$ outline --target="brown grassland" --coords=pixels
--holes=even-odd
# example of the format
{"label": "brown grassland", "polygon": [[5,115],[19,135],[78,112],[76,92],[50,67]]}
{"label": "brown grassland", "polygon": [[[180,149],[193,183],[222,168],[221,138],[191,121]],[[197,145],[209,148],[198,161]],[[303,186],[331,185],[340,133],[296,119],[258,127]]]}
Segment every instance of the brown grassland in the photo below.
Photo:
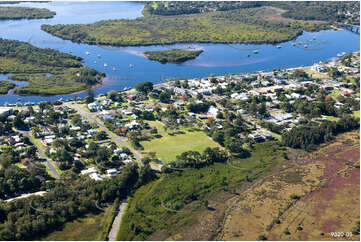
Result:
{"label": "brown grassland", "polygon": [[[359,156],[360,152],[359,137],[359,131],[354,131],[337,136],[334,142],[322,145],[317,151],[310,153],[298,150],[290,149],[288,153],[288,160],[276,167],[262,178],[240,188],[232,193],[228,192],[218,193],[209,199],[209,210],[199,213],[197,223],[185,230],[168,238],[168,240],[186,240],[190,239],[199,240],[257,240],[259,235],[263,235],[269,240],[360,240],[360,236],[355,234],[351,237],[333,238],[330,232],[349,232],[359,218],[360,208],[360,183]],[[300,199],[291,199],[290,194],[296,194]],[[153,239],[161,238],[161,234],[154,234]],[[284,234],[286,227],[290,234]],[[275,222],[277,217],[280,223]]]}

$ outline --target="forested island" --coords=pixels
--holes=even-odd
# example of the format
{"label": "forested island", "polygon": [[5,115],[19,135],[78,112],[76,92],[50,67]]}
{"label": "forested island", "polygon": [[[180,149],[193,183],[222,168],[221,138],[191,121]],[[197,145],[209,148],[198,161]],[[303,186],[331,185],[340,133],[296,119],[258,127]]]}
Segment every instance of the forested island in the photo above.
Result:
{"label": "forested island", "polygon": [[92,24],[50,25],[42,25],[42,30],[61,38],[75,42],[99,45],[126,46],[140,46],[162,44],[185,43],[240,43],[249,44],[278,43],[294,39],[304,31],[316,31],[329,28],[336,23],[353,23],[359,21],[358,12],[359,7],[357,3],[343,2],[256,2],[195,2],[148,2],[143,11],[144,17],[129,20],[125,19],[100,21]]}
{"label": "forested island", "polygon": [[39,8],[19,7],[0,7],[0,20],[4,20],[27,19],[42,19],[51,18],[56,15],[56,13],[47,9],[43,8]]}
{"label": "forested island", "polygon": [[182,63],[186,61],[191,59],[195,59],[198,56],[204,51],[202,50],[188,50],[176,49],[173,49],[169,50],[149,51],[142,52],[149,60],[154,60],[163,63],[168,63],[166,62],[173,63]]}
{"label": "forested island", "polygon": [[19,95],[54,95],[71,93],[86,89],[94,85],[98,84],[105,74],[85,66],[81,63],[82,59],[78,57],[67,54],[51,49],[42,49],[20,41],[0,39],[0,73],[4,74],[11,73],[9,79],[19,81],[28,81],[27,85],[15,89],[14,92]]}
{"label": "forested island", "polygon": [[131,20],[125,19],[100,21],[92,24],[50,25],[42,25],[42,30],[61,38],[75,42],[99,45],[126,46],[140,46],[162,44],[185,43],[246,43],[248,44],[277,43],[291,40],[302,34],[303,30],[310,31],[316,31],[331,27],[327,24],[304,21],[287,21],[267,20],[266,16],[279,16],[280,10],[266,6],[262,7],[230,10],[184,15],[165,16],[149,15]]}

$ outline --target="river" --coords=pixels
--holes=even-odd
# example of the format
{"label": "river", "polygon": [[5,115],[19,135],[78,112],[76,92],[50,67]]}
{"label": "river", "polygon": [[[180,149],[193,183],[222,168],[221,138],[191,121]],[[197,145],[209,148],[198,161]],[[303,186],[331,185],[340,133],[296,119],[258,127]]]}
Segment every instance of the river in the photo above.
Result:
{"label": "river", "polygon": [[[57,13],[53,19],[27,20],[12,20],[0,21],[0,38],[13,39],[27,42],[42,48],[51,48],[82,57],[85,64],[98,70],[105,72],[107,76],[102,85],[98,85],[95,89],[96,94],[104,93],[113,90],[119,90],[125,87],[134,87],[138,82],[147,81],[158,83],[172,77],[187,78],[208,76],[209,74],[222,75],[229,73],[252,72],[263,70],[269,71],[273,69],[311,65],[316,62],[328,60],[341,52],[359,51],[360,41],[360,35],[347,31],[326,30],[314,33],[305,32],[296,39],[296,43],[303,42],[294,46],[292,41],[279,44],[280,48],[268,44],[258,45],[196,44],[177,44],[165,46],[125,47],[116,48],[105,46],[96,46],[74,43],[53,36],[42,31],[40,27],[43,24],[81,24],[90,23],[101,20],[126,18],[133,19],[142,16],[143,3],[139,2],[49,2],[45,3],[27,2],[8,5],[46,8]],[[147,50],[158,50],[168,48],[190,48],[203,49],[204,51],[199,57],[181,64],[163,64],[146,59],[141,53]],[[16,103],[20,97],[21,102],[35,102],[62,99],[66,100],[74,96],[83,97],[87,94],[83,92],[73,94],[47,97],[33,96],[21,97],[11,93],[0,96],[0,105],[6,103]],[[254,54],[253,50],[258,50],[259,54]],[[302,47],[307,43],[307,48]],[[22,85],[25,83],[16,83]]]}

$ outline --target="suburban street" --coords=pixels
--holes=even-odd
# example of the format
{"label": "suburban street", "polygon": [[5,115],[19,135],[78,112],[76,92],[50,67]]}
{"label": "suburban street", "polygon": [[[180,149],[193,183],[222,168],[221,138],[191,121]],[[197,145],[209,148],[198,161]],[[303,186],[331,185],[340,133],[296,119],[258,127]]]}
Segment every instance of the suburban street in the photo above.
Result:
{"label": "suburban street", "polygon": [[106,128],[102,122],[96,119],[96,113],[91,113],[86,111],[78,104],[68,103],[67,105],[72,108],[74,109],[83,117],[90,120],[99,126],[100,129],[107,133],[108,136],[115,142],[120,145],[120,146],[129,148],[129,149],[140,164],[142,165],[141,160],[142,159],[141,156],[130,147],[126,145],[123,141],[123,138],[116,135],[111,132]]}
{"label": "suburban street", "polygon": [[[42,147],[40,147],[34,142],[33,141],[35,148],[36,146],[39,156],[41,159],[46,161],[46,165],[47,165],[50,171],[54,177],[55,178],[57,179],[60,178],[60,175],[59,175],[51,161],[47,158]],[[19,132],[24,135],[24,136],[29,138],[30,141],[32,141],[31,134],[30,136],[29,131],[25,131],[17,130]]]}

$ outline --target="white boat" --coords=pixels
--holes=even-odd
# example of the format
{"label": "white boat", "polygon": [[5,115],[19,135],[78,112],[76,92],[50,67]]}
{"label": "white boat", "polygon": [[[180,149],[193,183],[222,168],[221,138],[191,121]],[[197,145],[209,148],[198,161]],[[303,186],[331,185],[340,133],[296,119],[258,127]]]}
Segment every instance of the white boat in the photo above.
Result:
{"label": "white boat", "polygon": [[114,67],[111,69],[114,71],[116,71],[116,68]]}
{"label": "white boat", "polygon": [[95,64],[98,62],[94,61],[94,65]]}
{"label": "white boat", "polygon": [[258,54],[260,52],[258,50],[254,50],[253,52],[254,54]]}
{"label": "white boat", "polygon": [[128,67],[133,68],[133,65],[131,64],[128,65],[130,66]]}
{"label": "white boat", "polygon": [[85,53],[86,55],[90,55],[90,52],[86,51]]}
{"label": "white boat", "polygon": [[304,45],[304,48],[307,48],[307,45]]}
{"label": "white boat", "polygon": [[278,48],[281,48],[281,46],[279,45],[275,46]]}
{"label": "white boat", "polygon": [[296,46],[296,43],[294,42],[293,41],[292,46]]}
{"label": "white boat", "polygon": [[107,65],[108,64],[104,63],[104,67],[107,67]]}
{"label": "white boat", "polygon": [[100,54],[96,55],[99,57],[97,58],[101,58],[101,55]]}

